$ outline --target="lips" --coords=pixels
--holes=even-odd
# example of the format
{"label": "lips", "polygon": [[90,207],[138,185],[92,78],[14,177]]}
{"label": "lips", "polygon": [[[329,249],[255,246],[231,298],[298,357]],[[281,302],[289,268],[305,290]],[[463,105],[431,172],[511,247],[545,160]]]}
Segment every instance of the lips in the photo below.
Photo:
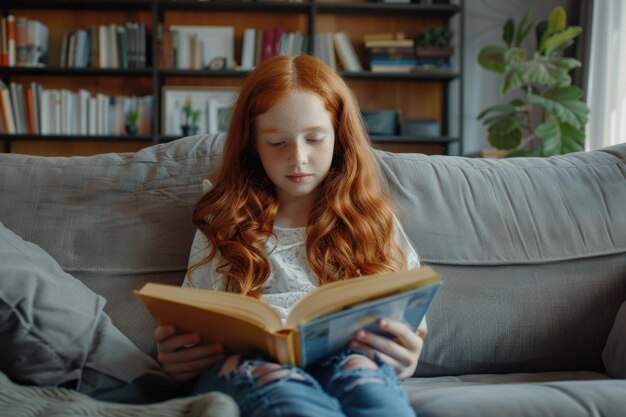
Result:
{"label": "lips", "polygon": [[291,175],[287,175],[286,178],[290,181],[296,183],[300,183],[305,182],[308,178],[312,176],[313,175],[307,174],[293,174]]}

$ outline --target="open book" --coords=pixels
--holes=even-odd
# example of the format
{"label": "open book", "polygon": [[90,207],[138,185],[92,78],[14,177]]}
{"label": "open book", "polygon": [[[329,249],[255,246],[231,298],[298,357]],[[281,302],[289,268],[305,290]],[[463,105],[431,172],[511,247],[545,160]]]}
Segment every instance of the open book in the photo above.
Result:
{"label": "open book", "polygon": [[376,321],[381,318],[389,318],[406,322],[413,330],[417,328],[441,283],[440,276],[429,266],[410,270],[362,277],[332,283],[316,288],[296,303],[284,324],[279,316],[270,306],[259,300],[239,294],[201,289],[149,283],[135,293],[143,302],[159,324],[174,324],[180,332],[197,332],[208,341],[221,343],[234,352],[263,352],[281,363],[305,367],[347,346],[357,330],[364,328],[377,331]]}

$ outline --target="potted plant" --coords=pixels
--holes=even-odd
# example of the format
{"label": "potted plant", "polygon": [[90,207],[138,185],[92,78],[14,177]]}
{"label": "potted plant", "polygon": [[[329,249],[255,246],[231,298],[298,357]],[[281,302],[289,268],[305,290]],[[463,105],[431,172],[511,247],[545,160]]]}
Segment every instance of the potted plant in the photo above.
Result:
{"label": "potted plant", "polygon": [[[567,27],[565,9],[556,6],[551,12],[548,20],[535,24],[530,21],[530,11],[526,13],[517,27],[513,19],[508,19],[503,28],[503,38],[505,46],[487,46],[480,51],[478,61],[481,67],[505,75],[500,90],[501,96],[513,91],[518,94],[506,103],[489,107],[477,116],[488,129],[488,141],[496,148],[504,151],[507,156],[548,156],[583,150],[585,135],[584,128],[590,111],[582,99],[583,93],[581,89],[572,85],[569,73],[573,68],[580,67],[581,63],[576,59],[562,56],[561,51],[570,44],[583,30],[579,26]],[[530,55],[520,46],[535,26],[536,48]]]}
{"label": "potted plant", "polygon": [[415,36],[415,52],[418,59],[419,66],[422,68],[446,68],[450,66],[450,58],[453,52],[453,48],[451,46],[451,42],[453,34],[452,30],[448,27],[429,27]]}
{"label": "potted plant", "polygon": [[184,104],[182,108],[182,121],[181,128],[183,136],[187,136],[197,134],[199,129],[198,123],[200,115],[200,110],[192,108],[191,96],[187,96],[185,100]]}
{"label": "potted plant", "polygon": [[137,126],[138,112],[135,110],[130,110],[125,113],[125,130],[127,134],[127,135],[132,136],[136,134],[137,132]]}

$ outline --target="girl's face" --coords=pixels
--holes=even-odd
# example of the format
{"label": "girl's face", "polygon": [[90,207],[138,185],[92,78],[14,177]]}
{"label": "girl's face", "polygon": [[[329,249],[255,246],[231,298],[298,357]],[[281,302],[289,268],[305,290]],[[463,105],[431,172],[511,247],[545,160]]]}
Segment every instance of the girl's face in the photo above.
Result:
{"label": "girl's face", "polygon": [[255,121],[255,143],[265,172],[274,185],[281,205],[303,203],[311,207],[317,196],[316,190],[329,171],[332,161],[335,141],[335,137],[331,115],[325,108],[322,101],[316,94],[306,91],[296,91],[281,99],[265,113],[258,116]]}

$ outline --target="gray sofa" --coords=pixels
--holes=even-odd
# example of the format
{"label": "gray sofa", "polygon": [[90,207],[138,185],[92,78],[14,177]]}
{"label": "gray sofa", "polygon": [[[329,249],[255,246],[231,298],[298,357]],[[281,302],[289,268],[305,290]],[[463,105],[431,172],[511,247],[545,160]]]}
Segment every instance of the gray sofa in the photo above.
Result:
{"label": "gray sofa", "polygon": [[[401,219],[422,260],[440,272],[445,282],[428,314],[429,332],[417,374],[404,383],[418,416],[626,416],[626,351],[626,143],[602,150],[543,159],[482,160],[459,157],[377,153],[402,213]],[[44,291],[67,306],[87,297],[87,324],[79,342],[93,349],[76,362],[77,353],[64,351],[76,342],[58,328],[75,327],[76,313],[69,318],[58,311],[29,311],[18,324],[0,328],[2,354],[14,359],[1,361],[2,371],[17,383],[1,377],[0,415],[3,409],[26,408],[17,398],[41,395],[42,389],[26,386],[35,383],[70,387],[104,400],[116,390],[101,389],[139,380],[142,367],[160,378],[151,357],[156,353],[152,335],[155,324],[131,292],[147,281],[181,284],[195,227],[189,222],[194,204],[202,192],[201,180],[219,165],[223,137],[209,135],[190,137],[127,154],[108,154],[89,157],[55,158],[0,154],[0,221],[5,229],[0,279],[23,283],[24,262],[41,264],[38,271],[25,274],[35,281],[34,288],[53,286],[58,276],[80,289]],[[44,359],[27,367],[17,353],[8,352],[7,340],[21,324],[30,333],[39,330],[37,342],[55,354],[55,373]],[[176,410],[169,415],[184,415],[206,397],[175,399],[154,395],[157,405],[116,406],[114,415],[158,415],[155,410]],[[71,398],[65,406],[55,403],[56,411],[79,401],[95,409],[114,406],[62,388],[47,388],[41,408],[53,397]],[[204,408],[205,415],[237,415],[227,398],[216,398],[217,409]],[[124,365],[98,368],[97,362],[107,361]],[[134,352],[125,335],[141,349]],[[25,352],[33,341],[25,340]]]}

